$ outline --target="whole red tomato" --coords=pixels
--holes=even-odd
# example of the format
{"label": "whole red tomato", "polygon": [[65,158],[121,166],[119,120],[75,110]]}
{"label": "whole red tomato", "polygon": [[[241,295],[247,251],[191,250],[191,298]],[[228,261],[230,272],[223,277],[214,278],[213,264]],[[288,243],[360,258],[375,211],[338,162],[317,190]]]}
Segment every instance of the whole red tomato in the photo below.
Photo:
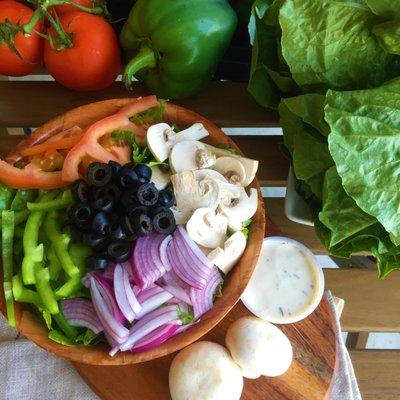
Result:
{"label": "whole red tomato", "polygon": [[[64,4],[56,6],[50,8],[49,11],[56,13],[59,17],[64,14],[69,13],[67,12],[77,11],[77,8],[70,4]],[[96,2],[92,0],[73,0],[74,3],[90,8],[93,8],[96,4]]]}
{"label": "whole red tomato", "polygon": [[[30,35],[25,35],[20,31],[18,31],[18,27],[24,25],[31,19],[33,12],[30,8],[18,2],[9,0],[0,1],[0,74],[11,76],[24,76],[34,71],[42,65],[43,51],[43,40],[36,32],[42,32],[42,25],[38,22],[34,27]],[[14,45],[15,50],[11,49]]]}
{"label": "whole red tomato", "polygon": [[[45,42],[44,62],[47,69],[57,82],[71,89],[82,91],[99,90],[111,85],[115,80],[120,70],[120,51],[117,37],[111,25],[102,18],[84,12],[76,11],[60,16],[60,22],[65,32],[70,35],[72,46],[61,50],[54,49],[49,42]],[[50,28],[47,32],[53,37],[57,37],[54,29]]]}

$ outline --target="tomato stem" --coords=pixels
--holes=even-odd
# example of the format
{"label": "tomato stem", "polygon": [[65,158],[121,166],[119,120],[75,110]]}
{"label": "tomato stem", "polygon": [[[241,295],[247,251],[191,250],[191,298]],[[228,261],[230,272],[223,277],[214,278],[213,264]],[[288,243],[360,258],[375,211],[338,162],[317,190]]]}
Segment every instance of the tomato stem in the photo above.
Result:
{"label": "tomato stem", "polygon": [[72,35],[71,33],[67,33],[63,28],[59,20],[54,18],[48,11],[45,11],[46,16],[49,21],[57,34],[56,38],[52,37],[49,33],[49,39],[52,47],[56,50],[60,51],[73,46]]}
{"label": "tomato stem", "polygon": [[19,58],[23,60],[23,58],[21,54],[17,48],[15,44],[15,36],[21,31],[21,27],[12,23],[8,20],[6,19],[5,21],[0,23],[0,44],[4,43],[8,46],[11,51],[16,54]]}
{"label": "tomato stem", "polygon": [[34,12],[31,18],[28,23],[22,26],[22,30],[25,35],[30,35],[32,32],[36,24],[43,19],[44,14],[43,10],[39,7]]}

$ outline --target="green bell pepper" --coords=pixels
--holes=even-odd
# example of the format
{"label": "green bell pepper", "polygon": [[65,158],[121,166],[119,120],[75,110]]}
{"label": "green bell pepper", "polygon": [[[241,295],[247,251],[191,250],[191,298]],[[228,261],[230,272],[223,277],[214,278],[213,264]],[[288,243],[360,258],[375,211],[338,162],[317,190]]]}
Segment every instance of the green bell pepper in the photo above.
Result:
{"label": "green bell pepper", "polygon": [[176,99],[187,97],[199,91],[204,84],[210,80],[218,63],[227,49],[237,25],[237,16],[226,0],[138,0],[133,7],[120,35],[120,42],[129,57],[132,57],[126,67],[124,77],[125,83],[129,88],[134,76],[144,83],[161,98]]}
{"label": "green bell pepper", "polygon": [[4,185],[0,185],[0,211],[7,210],[10,208],[10,205],[14,197],[15,190],[8,187]]}
{"label": "green bell pepper", "polygon": [[72,278],[80,273],[79,269],[74,263],[68,251],[68,247],[70,240],[69,236],[61,232],[61,226],[59,222],[60,219],[57,211],[50,211],[47,215],[44,221],[44,228],[47,236],[51,243],[64,271],[66,272],[68,276]]}
{"label": "green bell pepper", "polygon": [[49,270],[42,265],[38,263],[35,267],[35,272],[36,286],[37,292],[43,304],[45,310],[54,315],[59,313],[59,308],[55,294],[52,289],[50,283],[50,275]]}
{"label": "green bell pepper", "polygon": [[27,208],[31,211],[49,211],[61,209],[66,208],[73,204],[73,198],[71,190],[65,190],[56,198],[52,200],[33,202],[27,202]]}
{"label": "green bell pepper", "polygon": [[43,308],[43,304],[39,295],[34,290],[28,289],[23,284],[21,276],[18,274],[13,277],[12,282],[12,287],[13,293],[15,300],[19,302],[30,303],[34,305],[39,308]]}
{"label": "green bell pepper", "polygon": [[8,322],[10,326],[15,327],[15,316],[13,298],[12,287],[13,265],[13,252],[14,230],[14,211],[6,211],[2,210],[2,219],[3,223],[1,235],[2,245],[2,254],[3,276],[3,286],[6,303],[7,315]]}

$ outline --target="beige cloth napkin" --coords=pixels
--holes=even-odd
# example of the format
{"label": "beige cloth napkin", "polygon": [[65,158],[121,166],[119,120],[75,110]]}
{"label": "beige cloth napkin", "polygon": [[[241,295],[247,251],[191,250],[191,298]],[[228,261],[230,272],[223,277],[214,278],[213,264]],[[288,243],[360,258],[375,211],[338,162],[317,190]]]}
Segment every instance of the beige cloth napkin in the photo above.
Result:
{"label": "beige cloth napkin", "polygon": [[361,400],[361,395],[358,386],[352,363],[348,352],[341,334],[341,328],[339,319],[344,307],[344,300],[336,298],[332,296],[331,292],[327,291],[325,294],[335,317],[335,323],[338,334],[337,335],[339,342],[338,362],[339,362],[337,377],[331,383],[329,400]]}
{"label": "beige cloth napkin", "polygon": [[[18,337],[17,333],[8,327],[4,318],[0,313],[0,400],[100,400],[78,375],[71,363],[56,357],[38,347],[26,339]],[[361,400],[351,361],[340,334],[338,334],[341,350],[338,356],[340,364],[338,376],[332,384],[330,400]],[[339,333],[340,327],[338,314],[336,311],[335,300],[328,291],[326,294],[335,316],[335,322]],[[344,303],[336,300],[340,314]]]}

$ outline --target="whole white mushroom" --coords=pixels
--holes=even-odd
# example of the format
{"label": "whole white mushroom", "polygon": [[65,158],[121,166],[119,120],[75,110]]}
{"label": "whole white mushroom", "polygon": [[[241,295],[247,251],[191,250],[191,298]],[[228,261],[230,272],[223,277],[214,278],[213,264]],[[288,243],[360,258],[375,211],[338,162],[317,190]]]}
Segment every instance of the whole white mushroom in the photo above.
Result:
{"label": "whole white mushroom", "polygon": [[243,376],[250,379],[256,379],[262,375],[270,377],[275,377],[283,374],[287,371],[291,364],[293,356],[292,347],[287,337],[280,329],[268,322],[256,317],[243,317],[232,323],[228,329],[225,340],[228,348],[234,361],[240,366]]}
{"label": "whole white mushroom", "polygon": [[239,400],[243,389],[243,378],[239,366],[234,362],[226,349],[222,346],[215,343],[202,341],[195,343],[187,347],[178,354],[174,359],[171,365],[169,373],[169,387],[172,400]]}

